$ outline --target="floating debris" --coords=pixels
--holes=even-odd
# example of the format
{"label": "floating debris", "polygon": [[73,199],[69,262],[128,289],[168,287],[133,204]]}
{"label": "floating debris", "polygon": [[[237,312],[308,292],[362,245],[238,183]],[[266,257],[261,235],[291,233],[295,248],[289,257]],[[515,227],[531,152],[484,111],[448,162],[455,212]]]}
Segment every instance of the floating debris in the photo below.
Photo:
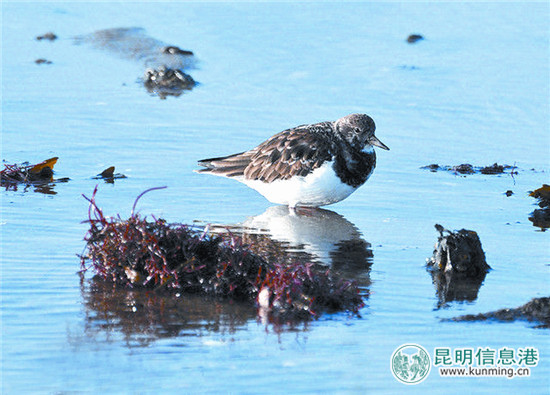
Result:
{"label": "floating debris", "polygon": [[533,224],[533,226],[539,227],[543,231],[544,231],[549,228],[550,228],[550,210],[548,209],[536,209],[530,214],[529,219]]}
{"label": "floating debris", "polygon": [[69,181],[69,178],[53,179],[53,168],[59,158],[53,157],[37,164],[31,165],[27,162],[20,165],[16,164],[4,164],[4,169],[0,173],[0,184],[8,190],[12,190],[16,191],[19,184],[23,184],[27,186],[32,185],[36,187],[35,191],[50,194],[56,194],[46,185],[56,182],[65,182]]}
{"label": "floating debris", "polygon": [[137,198],[130,217],[124,220],[120,218],[107,218],[95,202],[97,186],[91,198],[86,198],[90,203],[88,223],[90,227],[85,238],[87,248],[81,258],[82,269],[86,272],[90,267],[102,279],[110,281],[117,286],[202,294],[238,300],[254,301],[274,315],[300,318],[315,317],[323,311],[348,311],[357,314],[363,303],[358,287],[353,283],[342,278],[324,267],[310,263],[269,261],[254,253],[239,237],[232,235],[225,237],[209,235],[207,230],[182,224],[169,224],[161,218],[150,221],[134,212],[136,203],[146,191]]}
{"label": "floating debris", "polygon": [[458,173],[463,174],[472,174],[475,172],[473,166],[470,164],[460,164],[462,165],[454,166],[451,169],[451,170]]}
{"label": "floating debris", "polygon": [[533,197],[539,200],[538,203],[541,208],[546,208],[550,207],[550,185],[546,184],[544,184],[539,188],[533,191],[530,191],[529,196]]}
{"label": "floating debris", "polygon": [[512,190],[507,190],[504,194],[508,197],[512,196],[514,193]]}
{"label": "floating debris", "polygon": [[533,224],[533,226],[539,227],[544,231],[548,228],[550,228],[550,185],[544,184],[543,183],[542,187],[530,192],[529,196],[536,198],[541,209],[535,209],[530,215],[529,219]]}
{"label": "floating debris", "polygon": [[479,238],[476,232],[463,229],[457,232],[453,232],[445,229],[437,223],[435,227],[440,234],[434,250],[433,256],[427,260],[427,268],[431,273],[433,282],[435,286],[439,301],[439,308],[453,301],[472,301],[476,299],[480,288],[490,267],[486,262]]}
{"label": "floating debris", "polygon": [[170,69],[163,65],[156,69],[147,69],[144,76],[144,84],[149,92],[159,96],[162,100],[169,96],[179,96],[186,90],[191,90],[196,84],[192,77],[179,69]]}
{"label": "floating debris", "polygon": [[406,41],[411,44],[419,41],[424,39],[424,37],[422,35],[418,34],[412,34],[410,35],[409,35]]}
{"label": "floating debris", "polygon": [[448,171],[457,174],[467,175],[479,173],[488,175],[501,174],[507,173],[507,169],[509,174],[514,175],[518,174],[515,166],[494,164],[489,166],[474,166],[470,164],[467,163],[453,166],[441,166],[437,164],[431,164],[420,168],[423,169],[430,170],[431,172],[444,171]]}
{"label": "floating debris", "polygon": [[421,167],[421,169],[425,169],[429,170],[433,172],[435,172],[443,169],[437,164],[432,164],[425,166]]}
{"label": "floating debris", "polygon": [[49,32],[42,35],[36,37],[36,40],[40,41],[43,40],[55,41],[58,37],[53,32]]}
{"label": "floating debris", "polygon": [[98,177],[105,178],[113,178],[114,176],[115,167],[113,166],[111,166],[99,174],[98,173]]}
{"label": "floating debris", "polygon": [[124,174],[118,173],[114,173],[115,171],[115,166],[111,166],[93,178],[94,179],[102,179],[106,181],[104,182],[110,183],[114,183],[115,178],[116,179],[127,178]]}
{"label": "floating debris", "polygon": [[76,43],[87,43],[99,48],[108,50],[122,57],[142,62],[145,67],[144,77],[140,79],[144,84],[149,93],[157,95],[163,100],[168,96],[179,96],[186,91],[190,90],[197,85],[193,78],[183,71],[194,67],[195,59],[192,51],[182,49],[173,45],[169,45],[146,34],[143,28],[119,28],[100,30],[93,33],[75,38]]}
{"label": "floating debris", "polygon": [[532,322],[538,322],[542,324],[536,327],[543,328],[550,328],[550,297],[543,297],[539,298],[535,298],[524,305],[517,308],[507,308],[483,314],[465,315],[445,320],[446,321],[478,321],[491,320],[505,321],[526,320]]}
{"label": "floating debris", "polygon": [[483,167],[478,171],[483,174],[500,174],[504,173],[505,167],[504,165],[499,165],[495,162],[494,164],[490,166]]}
{"label": "floating debris", "polygon": [[36,58],[35,63],[39,65],[44,64],[52,64],[52,62],[46,59],[40,58],[41,59],[37,59]]}
{"label": "floating debris", "polygon": [[165,54],[179,55],[192,56],[195,54],[191,51],[187,50],[183,50],[177,47],[173,46],[166,46],[162,48],[161,47],[161,52]]}

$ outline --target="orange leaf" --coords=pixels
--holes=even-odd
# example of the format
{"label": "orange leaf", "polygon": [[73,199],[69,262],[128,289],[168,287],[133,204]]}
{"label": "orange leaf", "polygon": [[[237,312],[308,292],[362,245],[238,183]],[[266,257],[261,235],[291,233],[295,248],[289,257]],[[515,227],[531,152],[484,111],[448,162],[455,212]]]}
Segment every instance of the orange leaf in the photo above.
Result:
{"label": "orange leaf", "polygon": [[53,170],[53,166],[57,163],[58,157],[53,157],[33,166],[29,171],[31,173],[39,173],[46,167],[48,167]]}
{"label": "orange leaf", "polygon": [[546,184],[543,184],[543,186],[531,192],[529,195],[530,196],[538,198],[550,199],[550,185]]}

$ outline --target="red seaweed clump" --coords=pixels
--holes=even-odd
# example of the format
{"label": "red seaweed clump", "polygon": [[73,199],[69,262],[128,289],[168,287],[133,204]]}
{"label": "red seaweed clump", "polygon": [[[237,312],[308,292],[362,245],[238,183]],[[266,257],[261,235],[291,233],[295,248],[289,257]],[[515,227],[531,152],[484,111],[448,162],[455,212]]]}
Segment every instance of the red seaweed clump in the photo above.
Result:
{"label": "red seaweed clump", "polygon": [[358,288],[355,284],[340,277],[323,267],[309,263],[295,262],[290,263],[269,261],[251,250],[239,237],[232,235],[221,236],[208,234],[208,230],[181,224],[170,224],[161,219],[148,220],[133,211],[128,219],[105,217],[102,211],[95,203],[96,187],[91,199],[85,198],[90,202],[88,222],[91,226],[86,236],[86,249],[80,260],[84,271],[90,268],[100,277],[123,287],[139,287],[153,289],[177,290],[177,292],[200,293],[238,300],[257,301],[260,307],[269,309],[272,313],[300,317],[314,317],[323,311],[350,311],[356,314],[364,304]]}

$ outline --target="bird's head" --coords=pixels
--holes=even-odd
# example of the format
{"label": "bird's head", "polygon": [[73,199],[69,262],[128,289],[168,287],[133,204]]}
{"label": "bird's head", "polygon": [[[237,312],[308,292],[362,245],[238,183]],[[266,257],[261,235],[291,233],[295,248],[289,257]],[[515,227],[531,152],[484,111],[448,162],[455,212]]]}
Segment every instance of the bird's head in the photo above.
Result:
{"label": "bird's head", "polygon": [[365,114],[351,114],[339,119],[335,123],[335,127],[338,133],[355,148],[362,150],[366,147],[371,146],[376,146],[386,150],[390,149],[375,136],[375,124],[372,118]]}

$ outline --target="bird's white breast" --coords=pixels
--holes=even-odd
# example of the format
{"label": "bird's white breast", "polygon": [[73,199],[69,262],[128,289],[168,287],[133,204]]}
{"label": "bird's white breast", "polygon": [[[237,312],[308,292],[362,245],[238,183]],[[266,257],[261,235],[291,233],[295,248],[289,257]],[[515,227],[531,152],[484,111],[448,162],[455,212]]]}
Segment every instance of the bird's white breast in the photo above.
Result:
{"label": "bird's white breast", "polygon": [[300,206],[322,206],[338,202],[349,196],[356,188],[342,182],[335,173],[333,167],[333,162],[326,162],[321,166],[306,176],[295,176],[286,180],[278,180],[268,183],[258,180],[247,180],[241,177],[239,181],[256,190],[270,201],[274,203],[287,205],[291,207]]}

